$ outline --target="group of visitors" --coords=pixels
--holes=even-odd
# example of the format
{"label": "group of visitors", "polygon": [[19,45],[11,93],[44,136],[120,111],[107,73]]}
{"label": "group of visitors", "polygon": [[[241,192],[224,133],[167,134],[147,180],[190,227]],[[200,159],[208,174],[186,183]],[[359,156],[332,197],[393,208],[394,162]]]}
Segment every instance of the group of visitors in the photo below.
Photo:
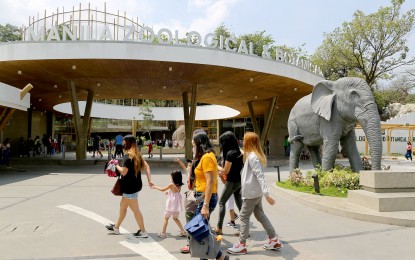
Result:
{"label": "group of visitors", "polygon": [[[246,241],[249,235],[249,223],[252,213],[262,225],[268,235],[268,240],[262,248],[275,250],[283,247],[271,223],[265,214],[262,205],[262,196],[271,205],[275,205],[275,200],[269,195],[269,191],[264,178],[264,168],[266,164],[266,157],[262,148],[257,134],[251,132],[245,133],[243,151],[239,148],[237,139],[232,132],[226,132],[219,139],[221,151],[222,162],[218,163],[212,144],[204,130],[195,130],[192,141],[194,158],[189,162],[187,167],[181,162],[182,167],[188,171],[188,188],[195,191],[195,199],[202,198],[198,204],[195,212],[186,212],[186,223],[193,217],[200,214],[208,220],[219,203],[219,219],[215,229],[217,235],[222,234],[223,221],[226,210],[226,202],[233,196],[240,213],[239,217],[241,222],[239,240],[226,251],[231,254],[247,254]],[[180,229],[180,235],[185,237],[186,233],[179,219],[179,213],[183,210],[181,194],[182,176],[181,171],[174,170],[171,174],[170,183],[163,187],[155,185],[151,178],[150,168],[139,151],[135,137],[131,134],[122,138],[122,147],[125,152],[121,163],[116,160],[112,160],[121,176],[122,195],[119,214],[117,221],[105,227],[114,234],[119,234],[119,229],[125,217],[128,207],[133,211],[139,229],[134,235],[141,238],[148,237],[144,222],[143,216],[139,208],[138,195],[142,188],[141,172],[145,170],[150,188],[166,192],[167,197],[162,230],[157,236],[165,239],[168,220],[171,216]],[[218,179],[222,180],[226,184],[218,197]],[[229,259],[223,252],[219,251],[215,259]],[[181,249],[181,253],[189,253],[189,245]]]}
{"label": "group of visitors", "polygon": [[29,136],[26,141],[23,137],[20,137],[17,145],[18,157],[32,157],[39,156],[43,153],[46,156],[50,156],[55,154],[59,154],[62,150],[62,145],[63,147],[64,141],[60,137],[57,139],[50,136],[48,137],[45,133],[41,140],[39,136],[36,136],[34,140]]}

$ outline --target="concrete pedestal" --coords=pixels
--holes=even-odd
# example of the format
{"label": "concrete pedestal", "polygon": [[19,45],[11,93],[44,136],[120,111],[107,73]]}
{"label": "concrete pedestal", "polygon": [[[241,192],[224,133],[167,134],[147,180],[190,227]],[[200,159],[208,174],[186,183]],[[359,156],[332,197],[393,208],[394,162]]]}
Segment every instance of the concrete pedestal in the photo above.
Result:
{"label": "concrete pedestal", "polygon": [[415,172],[391,171],[360,171],[360,184],[363,186],[363,190],[357,190],[349,191],[348,198],[349,202],[374,210],[380,212],[405,211],[415,211]]}

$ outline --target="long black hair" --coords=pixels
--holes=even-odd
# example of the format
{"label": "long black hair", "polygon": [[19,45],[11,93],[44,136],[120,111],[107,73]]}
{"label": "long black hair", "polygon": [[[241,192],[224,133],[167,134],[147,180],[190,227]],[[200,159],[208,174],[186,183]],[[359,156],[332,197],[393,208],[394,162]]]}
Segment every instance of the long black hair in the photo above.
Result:
{"label": "long black hair", "polygon": [[221,152],[223,157],[223,166],[225,163],[228,152],[234,150],[240,153],[240,151],[237,139],[233,132],[229,131],[228,131],[224,133],[219,137],[219,143],[221,148]]}
{"label": "long black hair", "polygon": [[184,185],[182,181],[182,173],[181,171],[176,169],[171,172],[171,175],[173,182],[176,186],[180,186]]}
{"label": "long black hair", "polygon": [[198,129],[194,131],[193,140],[196,146],[196,150],[194,155],[194,159],[196,160],[200,160],[203,155],[208,152],[214,152],[213,146],[211,142],[208,137],[207,133],[202,130]]}

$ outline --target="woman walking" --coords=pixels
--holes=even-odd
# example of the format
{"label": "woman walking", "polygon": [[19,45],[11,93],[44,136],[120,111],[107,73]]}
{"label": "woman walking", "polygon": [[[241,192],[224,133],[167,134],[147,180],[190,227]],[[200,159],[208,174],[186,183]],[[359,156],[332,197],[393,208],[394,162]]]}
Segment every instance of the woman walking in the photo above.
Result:
{"label": "woman walking", "polygon": [[244,166],[241,175],[241,189],[243,201],[242,208],[240,212],[240,217],[241,225],[240,229],[239,242],[234,244],[233,246],[226,251],[231,254],[246,254],[247,252],[246,241],[249,235],[249,224],[250,216],[254,213],[255,218],[260,222],[267,233],[269,238],[268,242],[264,244],[263,248],[266,249],[279,250],[282,246],[279,239],[272,225],[264,212],[262,205],[262,197],[264,196],[270,205],[275,205],[275,200],[269,196],[269,191],[264,179],[264,175],[263,168],[266,164],[266,157],[261,146],[259,136],[252,132],[247,132],[244,137]]}
{"label": "woman walking", "polygon": [[223,222],[226,212],[226,203],[229,199],[231,195],[233,195],[238,209],[240,211],[242,206],[241,189],[241,171],[243,167],[243,157],[241,152],[239,148],[238,142],[235,136],[232,132],[228,131],[220,136],[219,141],[221,148],[223,163],[222,167],[218,167],[219,171],[219,175],[224,182],[225,185],[223,189],[220,197],[219,206],[219,217],[216,229],[215,230],[217,234],[223,234],[222,230]]}
{"label": "woman walking", "polygon": [[146,171],[148,183],[151,188],[154,184],[151,179],[151,174],[149,165],[144,161],[138,150],[135,137],[132,135],[128,135],[123,138],[123,147],[126,152],[123,158],[122,166],[118,165],[116,160],[113,161],[116,165],[117,172],[121,173],[121,189],[123,193],[121,198],[119,214],[117,222],[114,224],[110,224],[106,226],[107,230],[108,230],[115,234],[120,234],[119,229],[126,215],[128,207],[134,212],[134,216],[139,227],[139,230],[134,235],[141,238],[147,238],[148,236],[144,224],[143,216],[139,208],[138,198],[138,194],[142,187],[141,171],[144,170]]}
{"label": "woman walking", "polygon": [[[194,134],[192,143],[193,147],[193,151],[196,162],[195,161],[196,167],[194,168],[195,180],[195,187],[196,191],[195,196],[197,199],[204,194],[204,198],[199,203],[195,212],[195,215],[200,214],[205,218],[209,220],[211,214],[215,208],[218,201],[217,189],[218,185],[218,171],[217,162],[213,148],[213,147],[205,131],[196,130]],[[220,250],[215,259],[229,259]]]}
{"label": "woman walking", "polygon": [[410,159],[412,162],[412,146],[410,140],[409,142],[408,140],[407,145],[405,157],[408,161]]}

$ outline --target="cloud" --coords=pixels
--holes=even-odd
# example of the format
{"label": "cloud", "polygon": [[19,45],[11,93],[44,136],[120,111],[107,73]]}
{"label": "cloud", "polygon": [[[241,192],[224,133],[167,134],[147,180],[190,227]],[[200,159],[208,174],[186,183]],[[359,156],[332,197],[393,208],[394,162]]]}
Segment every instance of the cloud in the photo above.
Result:
{"label": "cloud", "polygon": [[188,0],[188,4],[190,8],[194,7],[198,8],[208,6],[212,4],[212,3],[216,1],[212,0]]}
{"label": "cloud", "polygon": [[202,36],[206,34],[214,31],[225,19],[229,15],[233,5],[234,5],[240,0],[188,0],[189,13],[196,14],[194,18],[189,21],[187,25],[184,24],[178,20],[174,19],[167,22],[162,23],[154,24],[154,29],[157,30],[161,28],[168,28],[172,30],[172,31],[176,29],[179,31],[179,37],[184,38],[186,33],[191,31],[195,31],[199,32]]}

